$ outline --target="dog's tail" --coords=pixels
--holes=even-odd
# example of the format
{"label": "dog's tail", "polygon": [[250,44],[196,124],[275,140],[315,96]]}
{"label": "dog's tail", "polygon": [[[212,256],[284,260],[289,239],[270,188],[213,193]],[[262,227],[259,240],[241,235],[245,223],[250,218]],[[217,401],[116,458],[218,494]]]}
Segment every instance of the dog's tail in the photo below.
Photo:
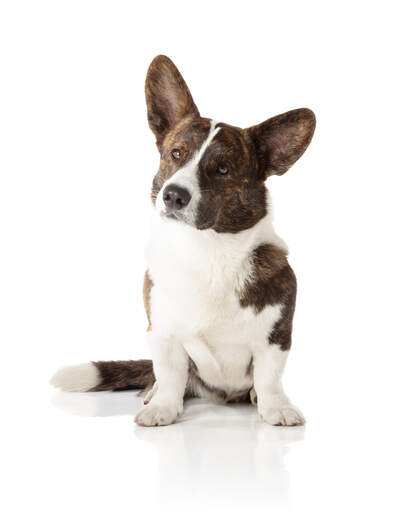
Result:
{"label": "dog's tail", "polygon": [[116,391],[130,389],[144,389],[150,387],[154,384],[155,380],[153,369],[153,365],[151,360],[139,360],[137,361],[104,361],[87,363],[78,365],[65,367],[59,370],[52,378],[50,382],[52,385],[64,391],[78,392],[111,390]]}

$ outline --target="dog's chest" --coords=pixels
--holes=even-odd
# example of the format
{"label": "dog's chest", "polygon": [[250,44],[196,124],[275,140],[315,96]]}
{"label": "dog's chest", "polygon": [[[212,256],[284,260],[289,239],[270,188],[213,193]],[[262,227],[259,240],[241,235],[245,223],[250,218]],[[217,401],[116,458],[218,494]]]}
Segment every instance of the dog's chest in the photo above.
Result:
{"label": "dog's chest", "polygon": [[151,294],[151,313],[153,325],[166,331],[201,332],[208,327],[235,321],[243,311],[240,305],[237,289],[241,280],[248,274],[248,252],[236,243],[231,243],[229,237],[215,239],[214,235],[201,233],[186,226],[180,226],[171,221],[154,226],[153,234],[147,249],[148,270],[153,283]]}
{"label": "dog's chest", "polygon": [[150,308],[152,329],[156,336],[170,338],[182,343],[195,365],[202,380],[211,385],[230,392],[250,388],[252,384],[251,366],[253,343],[258,340],[265,340],[280,312],[279,308],[270,307],[257,314],[251,307],[241,308],[239,297],[241,287],[251,275],[251,245],[248,235],[241,240],[236,237],[216,237],[210,233],[206,234],[168,221],[165,227],[160,224],[155,226],[147,249],[148,271],[153,283],[150,295]]}

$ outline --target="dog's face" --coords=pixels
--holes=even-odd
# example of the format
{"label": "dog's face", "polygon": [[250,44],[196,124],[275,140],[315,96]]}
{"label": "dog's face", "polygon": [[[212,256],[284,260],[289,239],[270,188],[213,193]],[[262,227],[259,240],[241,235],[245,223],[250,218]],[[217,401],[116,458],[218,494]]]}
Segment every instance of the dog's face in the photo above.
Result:
{"label": "dog's face", "polygon": [[236,233],[253,226],[267,214],[266,178],[274,174],[283,174],[303,153],[311,140],[315,126],[315,116],[309,109],[299,109],[277,116],[250,128],[242,129],[201,117],[185,82],[174,64],[166,56],[158,56],[153,61],[148,72],[145,86],[149,125],[155,135],[161,158],[159,170],[153,181],[152,197],[157,213],[175,222],[183,222],[201,230],[212,229],[218,232]]}

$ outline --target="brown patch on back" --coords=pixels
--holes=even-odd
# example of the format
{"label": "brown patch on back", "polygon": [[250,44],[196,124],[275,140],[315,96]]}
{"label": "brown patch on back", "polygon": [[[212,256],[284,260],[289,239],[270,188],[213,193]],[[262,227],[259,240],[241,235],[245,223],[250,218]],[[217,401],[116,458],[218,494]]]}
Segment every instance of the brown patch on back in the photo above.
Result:
{"label": "brown patch on back", "polygon": [[252,307],[257,314],[262,311],[265,307],[269,305],[273,306],[278,304],[282,304],[281,318],[274,326],[268,338],[268,342],[272,344],[279,344],[282,350],[288,350],[291,345],[292,321],[295,308],[296,294],[296,278],[294,273],[287,261],[286,252],[280,248],[271,244],[263,244],[253,251],[252,258],[253,264],[252,268],[253,278],[246,285],[244,289],[240,294],[239,298],[241,307]]}
{"label": "brown patch on back", "polygon": [[153,286],[153,282],[151,278],[150,277],[149,272],[150,271],[146,270],[144,278],[143,289],[143,300],[146,313],[148,321],[148,326],[147,331],[150,331],[152,327],[151,322],[151,315],[150,298],[151,290]]}

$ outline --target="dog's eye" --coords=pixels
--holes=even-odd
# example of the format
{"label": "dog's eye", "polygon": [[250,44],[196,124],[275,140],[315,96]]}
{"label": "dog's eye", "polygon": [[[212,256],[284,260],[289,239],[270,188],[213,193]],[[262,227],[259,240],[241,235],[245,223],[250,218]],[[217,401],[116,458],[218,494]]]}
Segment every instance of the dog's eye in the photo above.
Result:
{"label": "dog's eye", "polygon": [[182,156],[182,154],[181,150],[177,149],[173,149],[171,152],[171,156],[173,160],[180,160]]}
{"label": "dog's eye", "polygon": [[217,173],[221,175],[227,175],[229,173],[229,169],[225,166],[221,166],[217,169]]}

